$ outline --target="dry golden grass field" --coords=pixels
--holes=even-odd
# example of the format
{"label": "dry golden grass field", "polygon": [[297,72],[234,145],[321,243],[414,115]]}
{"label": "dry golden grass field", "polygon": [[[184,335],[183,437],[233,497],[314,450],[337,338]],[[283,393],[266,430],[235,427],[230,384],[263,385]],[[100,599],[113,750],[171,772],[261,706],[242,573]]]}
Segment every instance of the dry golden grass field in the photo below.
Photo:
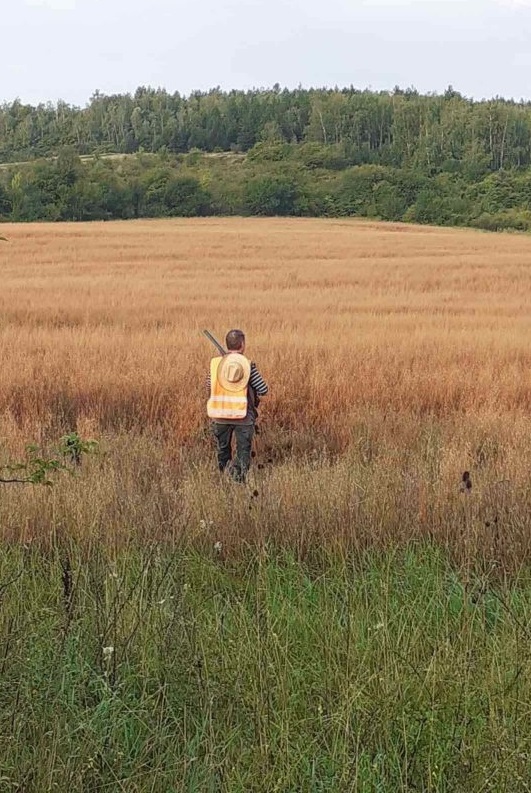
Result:
{"label": "dry golden grass field", "polygon": [[[112,540],[191,537],[198,542],[223,541],[224,547],[269,538],[304,553],[315,542],[356,548],[425,536],[433,537],[466,562],[480,557],[513,568],[529,558],[531,547],[531,239],[525,236],[342,220],[197,219],[60,225],[42,224],[1,226],[9,242],[0,244],[0,436],[3,462],[19,458],[27,441],[50,445],[69,429],[99,440],[101,453],[86,462],[76,480],[60,477],[52,489],[4,486],[0,494],[0,530],[6,539],[36,542],[61,532]],[[200,331],[207,327],[222,340],[229,327],[242,327],[247,333],[249,355],[257,361],[268,385],[250,488],[219,487],[205,415],[205,376],[212,350]],[[474,488],[467,496],[458,487],[463,470],[470,470]]]}

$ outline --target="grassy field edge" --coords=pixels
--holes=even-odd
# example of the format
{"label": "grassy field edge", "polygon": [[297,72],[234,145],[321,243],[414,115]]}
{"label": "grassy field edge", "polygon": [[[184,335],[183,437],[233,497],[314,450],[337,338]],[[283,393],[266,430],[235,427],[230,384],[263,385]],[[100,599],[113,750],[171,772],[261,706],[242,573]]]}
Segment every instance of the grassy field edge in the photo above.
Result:
{"label": "grassy field edge", "polygon": [[440,791],[527,790],[531,725],[528,703],[531,692],[531,585],[528,571],[506,585],[497,576],[461,574],[441,551],[426,543],[413,543],[399,550],[365,554],[356,560],[325,553],[301,563],[289,553],[266,548],[232,561],[219,543],[203,554],[184,547],[163,551],[159,544],[117,552],[70,543],[46,552],[28,547],[4,546],[0,566],[2,673],[0,688],[0,789],[22,791],[66,790],[187,791]]}

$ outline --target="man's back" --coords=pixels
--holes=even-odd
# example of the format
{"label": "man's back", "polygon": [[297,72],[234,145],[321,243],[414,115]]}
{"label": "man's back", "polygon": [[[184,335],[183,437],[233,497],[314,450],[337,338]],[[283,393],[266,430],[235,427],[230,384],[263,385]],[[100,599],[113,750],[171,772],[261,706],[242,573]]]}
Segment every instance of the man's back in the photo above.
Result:
{"label": "man's back", "polygon": [[[259,399],[268,394],[268,387],[255,363],[245,358],[245,336],[241,330],[232,330],[226,336],[227,355],[212,359],[207,384],[209,396],[208,413],[212,421],[213,434],[216,439],[218,450],[218,466],[220,471],[228,470],[236,481],[244,482],[251,460],[251,449]],[[236,459],[232,460],[232,435],[236,436]]]}

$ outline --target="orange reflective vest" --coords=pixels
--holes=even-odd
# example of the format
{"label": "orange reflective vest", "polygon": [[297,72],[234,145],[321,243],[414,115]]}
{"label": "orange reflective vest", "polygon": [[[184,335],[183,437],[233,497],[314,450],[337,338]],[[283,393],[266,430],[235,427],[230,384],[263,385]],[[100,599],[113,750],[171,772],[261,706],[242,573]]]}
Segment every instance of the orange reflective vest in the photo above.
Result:
{"label": "orange reflective vest", "polygon": [[207,404],[207,413],[209,418],[214,419],[242,419],[246,417],[248,409],[248,393],[247,389],[248,383],[240,390],[236,391],[225,390],[218,380],[217,375],[219,366],[222,359],[221,357],[211,359],[210,380],[211,394]]}

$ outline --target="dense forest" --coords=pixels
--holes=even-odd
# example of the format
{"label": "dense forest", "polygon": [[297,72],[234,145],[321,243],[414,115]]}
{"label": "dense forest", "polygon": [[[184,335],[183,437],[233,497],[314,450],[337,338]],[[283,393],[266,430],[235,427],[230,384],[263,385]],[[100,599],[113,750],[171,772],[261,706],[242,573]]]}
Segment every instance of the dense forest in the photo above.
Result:
{"label": "dense forest", "polygon": [[282,90],[277,86],[270,90],[194,93],[187,97],[141,87],[132,95],[94,95],[84,109],[62,103],[31,106],[16,101],[0,107],[0,220],[81,220],[185,215],[242,214],[329,216],[361,215],[393,220],[476,226],[491,229],[531,229],[531,103],[516,103],[499,99],[477,102],[465,98],[450,87],[443,95],[421,95],[413,90],[374,93],[352,89]]}

